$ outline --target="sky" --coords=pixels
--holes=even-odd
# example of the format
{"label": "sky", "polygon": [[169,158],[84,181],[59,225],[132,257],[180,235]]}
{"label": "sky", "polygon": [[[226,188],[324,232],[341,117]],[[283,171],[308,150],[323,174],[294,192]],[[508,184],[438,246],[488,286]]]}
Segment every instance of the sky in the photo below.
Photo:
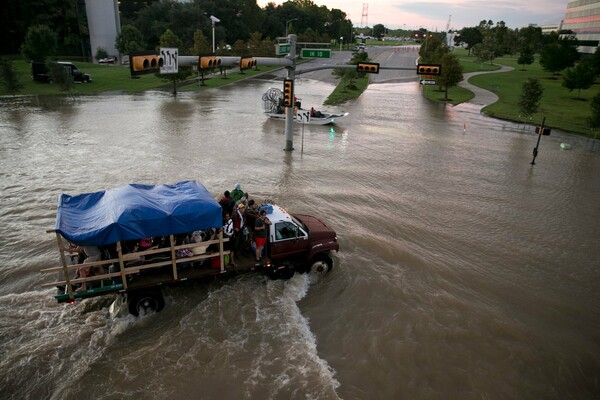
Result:
{"label": "sky", "polygon": [[[510,29],[525,27],[531,24],[543,25],[558,24],[564,17],[566,11],[568,0],[419,0],[312,0],[315,5],[343,10],[356,28],[365,25],[371,27],[377,24],[383,24],[386,28],[399,29],[417,29],[422,27],[432,31],[445,31],[450,17],[450,29],[477,26],[481,20],[491,20],[495,23],[503,20]],[[263,7],[268,3],[282,4],[284,1],[257,0],[258,6]]]}

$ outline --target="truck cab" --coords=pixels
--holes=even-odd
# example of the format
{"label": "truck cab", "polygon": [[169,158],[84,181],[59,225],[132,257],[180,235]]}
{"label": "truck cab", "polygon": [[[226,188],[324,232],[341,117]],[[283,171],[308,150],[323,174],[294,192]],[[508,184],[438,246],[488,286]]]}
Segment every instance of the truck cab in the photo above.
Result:
{"label": "truck cab", "polygon": [[325,273],[330,271],[333,265],[330,251],[339,251],[339,245],[335,231],[317,217],[301,214],[290,215],[281,207],[269,204],[264,206],[267,211],[267,217],[271,222],[269,229],[269,238],[267,248],[267,254],[272,264],[270,274],[274,278],[284,278],[296,272],[308,272]]}

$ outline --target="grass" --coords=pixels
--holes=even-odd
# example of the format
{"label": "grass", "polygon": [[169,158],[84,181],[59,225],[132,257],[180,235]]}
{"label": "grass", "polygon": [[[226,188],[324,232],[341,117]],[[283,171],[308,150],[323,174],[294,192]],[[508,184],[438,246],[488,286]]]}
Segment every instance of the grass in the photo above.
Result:
{"label": "grass", "polygon": [[[588,136],[594,136],[587,123],[587,119],[591,116],[591,99],[600,91],[600,85],[597,83],[587,90],[582,90],[580,97],[576,91],[569,92],[562,84],[562,77],[553,75],[543,70],[538,61],[526,66],[524,71],[513,56],[496,58],[493,63],[514,67],[513,71],[495,74],[485,74],[474,76],[469,79],[470,83],[493,92],[499,96],[499,101],[482,109],[482,113],[496,118],[520,122],[530,122],[538,126],[545,116],[545,126]],[[522,90],[522,86],[530,78],[538,79],[544,89],[538,112],[528,121],[519,112],[518,103]],[[459,56],[465,72],[477,71],[476,66],[480,66],[482,71],[490,70],[490,64],[477,64],[473,56],[468,56],[466,51],[458,49],[454,52]],[[460,104],[459,93],[462,88],[453,88],[448,92],[453,104]],[[437,93],[430,91],[425,95],[433,100],[443,100],[443,93]]]}
{"label": "grass", "polygon": [[449,88],[448,93],[448,100],[445,99],[445,90],[440,90],[438,86],[423,86],[423,92],[426,97],[432,100],[450,103],[450,104],[455,105],[471,100],[475,95],[474,93],[467,89],[457,86]]}
{"label": "grass", "polygon": [[[79,83],[74,85],[73,92],[77,95],[87,95],[103,93],[135,93],[153,89],[170,91],[173,84],[152,74],[143,75],[138,79],[131,79],[129,66],[107,65],[79,62],[74,63],[78,68],[92,77],[92,83]],[[53,95],[64,94],[59,87],[53,84],[34,82],[31,77],[31,66],[23,60],[16,60],[12,62],[24,86],[20,93],[26,95]],[[209,79],[205,78],[205,86],[199,86],[197,83],[179,87],[179,91],[200,90],[226,85],[242,79],[273,70],[280,67],[266,67],[262,66],[257,70],[245,70],[243,74],[237,69],[228,70],[226,75],[228,79],[224,79],[218,74]],[[0,85],[0,96],[7,95],[4,87]]]}
{"label": "grass", "polygon": [[364,77],[353,79],[352,83],[346,78],[341,79],[334,90],[323,103],[326,105],[338,105],[350,100],[358,98],[367,87],[369,82],[368,76],[364,76]]}

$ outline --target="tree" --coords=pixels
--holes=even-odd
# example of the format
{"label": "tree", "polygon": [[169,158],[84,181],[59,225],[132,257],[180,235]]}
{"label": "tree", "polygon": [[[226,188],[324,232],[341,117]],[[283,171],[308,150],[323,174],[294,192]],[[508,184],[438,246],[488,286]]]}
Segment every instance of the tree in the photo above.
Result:
{"label": "tree", "polygon": [[3,84],[7,93],[12,94],[19,93],[23,86],[22,82],[19,79],[19,77],[13,65],[11,60],[3,57],[4,58],[0,58],[0,80]]}
{"label": "tree", "polygon": [[595,73],[596,75],[600,75],[600,47],[598,47],[594,53],[591,59],[592,59],[592,66],[594,66]]}
{"label": "tree", "polygon": [[569,91],[573,91],[574,89],[578,89],[578,97],[580,97],[581,90],[590,88],[594,82],[595,78],[595,68],[591,63],[591,59],[580,62],[573,68],[567,68],[564,73],[562,86],[566,87]]}
{"label": "tree", "polygon": [[469,27],[467,28],[463,28],[455,38],[455,43],[458,45],[465,42],[469,57],[474,46],[482,42],[483,38],[482,32],[476,27]]}
{"label": "tree", "polygon": [[435,63],[440,62],[443,56],[449,52],[449,49],[445,40],[442,39],[442,35],[430,33],[428,37],[426,38],[419,51],[419,55],[421,56],[420,63]]}
{"label": "tree", "polygon": [[600,128],[600,92],[592,99],[591,106],[591,116],[588,120],[588,122],[591,128],[595,129]]}
{"label": "tree", "polygon": [[537,112],[543,93],[543,87],[537,79],[529,78],[522,86],[522,92],[518,104],[521,113],[526,117],[530,117]]}
{"label": "tree", "polygon": [[386,27],[382,24],[375,24],[373,28],[373,37],[377,38],[379,41],[385,34]]}
{"label": "tree", "polygon": [[576,48],[577,46],[577,40],[573,37],[570,36],[558,39],[554,42],[547,44],[542,48],[540,55],[540,65],[547,71],[551,72],[556,75],[565,68],[572,67],[579,58],[579,55]]}
{"label": "tree", "polygon": [[95,59],[98,60],[100,60],[108,57],[108,54],[105,48],[101,47],[98,47],[96,51]]}
{"label": "tree", "polygon": [[131,25],[126,25],[122,27],[121,32],[117,36],[115,42],[115,46],[120,53],[124,54],[128,54],[143,50],[142,44],[143,40],[142,34],[135,26]]}
{"label": "tree", "polygon": [[534,61],[534,53],[532,48],[528,45],[522,45],[521,50],[520,49],[518,60],[517,60],[519,65],[522,65],[522,69],[524,72],[525,68],[525,65],[529,65],[533,63]]}
{"label": "tree", "polygon": [[491,35],[485,35],[483,41],[475,46],[473,49],[473,53],[476,57],[478,62],[481,63],[488,61],[492,64],[496,56],[496,51],[495,51],[497,44],[495,38]]}
{"label": "tree", "polygon": [[199,55],[202,53],[207,53],[212,52],[212,48],[202,30],[197,29],[194,34],[194,46],[190,50],[193,55]]}
{"label": "tree", "polygon": [[531,48],[535,52],[540,50],[542,45],[542,31],[540,27],[528,26],[517,31],[518,39],[522,47],[527,46]]}
{"label": "tree", "polygon": [[46,25],[34,25],[28,29],[25,40],[21,47],[21,52],[27,60],[44,61],[46,60],[48,56],[54,54],[57,44],[57,36],[55,32]]}
{"label": "tree", "polygon": [[60,89],[68,94],[73,98],[72,90],[74,83],[73,78],[67,69],[62,65],[56,62],[48,62],[46,64],[48,71],[48,75],[51,82],[57,85]]}
{"label": "tree", "polygon": [[463,70],[459,59],[455,54],[447,53],[442,57],[441,62],[441,73],[438,79],[439,84],[445,87],[445,100],[448,100],[448,88],[451,87],[456,86],[459,82],[463,80]]}

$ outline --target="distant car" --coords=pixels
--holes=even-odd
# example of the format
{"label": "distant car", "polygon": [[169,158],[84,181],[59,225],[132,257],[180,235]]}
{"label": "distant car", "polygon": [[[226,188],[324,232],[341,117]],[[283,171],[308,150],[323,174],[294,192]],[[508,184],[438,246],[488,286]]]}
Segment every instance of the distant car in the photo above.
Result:
{"label": "distant car", "polygon": [[116,62],[117,60],[117,58],[115,57],[106,57],[108,58],[103,58],[97,61],[100,63],[103,64],[112,64]]}

